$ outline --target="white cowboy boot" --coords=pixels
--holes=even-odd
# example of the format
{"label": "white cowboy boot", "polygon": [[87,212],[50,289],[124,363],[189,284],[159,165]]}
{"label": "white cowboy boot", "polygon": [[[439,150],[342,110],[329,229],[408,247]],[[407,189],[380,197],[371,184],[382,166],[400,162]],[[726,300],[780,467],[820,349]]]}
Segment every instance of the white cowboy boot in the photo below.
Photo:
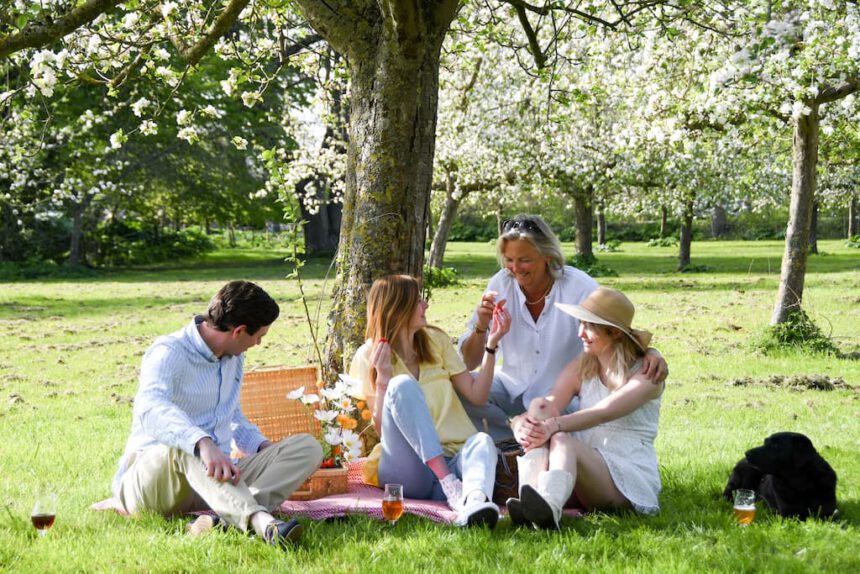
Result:
{"label": "white cowboy boot", "polygon": [[[523,455],[517,457],[518,478],[520,495],[521,495],[523,486],[527,485],[537,489],[538,475],[548,467],[548,448],[542,447],[531,450]],[[507,509],[513,525],[526,525],[529,521],[525,520],[521,508],[521,500],[516,498],[509,498],[506,502]]]}
{"label": "white cowboy boot", "polygon": [[551,470],[539,473],[537,490],[527,484],[521,491],[521,505],[524,518],[539,528],[546,529],[558,529],[563,506],[572,494],[574,486],[573,474],[563,470]]}
{"label": "white cowboy boot", "polygon": [[517,458],[519,485],[519,492],[522,496],[522,489],[524,485],[529,485],[533,488],[537,488],[539,474],[548,468],[549,449],[545,447],[541,447],[532,450]]}

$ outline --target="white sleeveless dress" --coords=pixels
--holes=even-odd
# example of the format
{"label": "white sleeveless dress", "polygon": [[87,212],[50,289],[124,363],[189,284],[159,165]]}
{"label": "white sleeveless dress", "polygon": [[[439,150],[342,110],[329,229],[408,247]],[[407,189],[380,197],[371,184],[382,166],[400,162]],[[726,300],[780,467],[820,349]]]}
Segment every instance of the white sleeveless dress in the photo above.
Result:
{"label": "white sleeveless dress", "polygon": [[[628,499],[635,510],[644,514],[655,514],[659,512],[658,495],[661,489],[661,485],[654,442],[657,434],[661,399],[659,397],[646,403],[627,415],[591,428],[573,433],[574,437],[597,450],[605,461],[615,486]],[[602,384],[597,376],[583,382],[580,392],[581,409],[593,406],[610,394],[610,390]]]}

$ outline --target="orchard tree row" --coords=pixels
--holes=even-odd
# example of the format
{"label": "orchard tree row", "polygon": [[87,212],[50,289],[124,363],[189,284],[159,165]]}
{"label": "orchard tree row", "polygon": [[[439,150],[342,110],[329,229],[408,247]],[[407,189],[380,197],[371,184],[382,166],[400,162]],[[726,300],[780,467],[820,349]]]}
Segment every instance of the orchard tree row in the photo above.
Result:
{"label": "orchard tree row", "polygon": [[263,0],[189,1],[44,0],[9,4],[0,15],[0,61],[6,82],[0,97],[5,145],[0,183],[8,189],[3,217],[18,217],[27,208],[35,221],[61,211],[79,236],[77,219],[99,221],[135,213],[231,224],[268,216],[276,201],[295,202],[325,230],[340,226],[333,311],[329,321],[327,367],[338,370],[363,336],[365,290],[376,276],[393,272],[421,274],[433,187],[445,196],[430,258],[441,263],[447,229],[461,201],[471,201],[499,214],[518,197],[563,194],[575,209],[578,252],[591,255],[591,218],[651,209],[675,213],[682,221],[680,268],[689,263],[692,216],[704,204],[734,211],[785,203],[790,209],[780,290],[773,310],[774,324],[800,311],[810,229],[816,202],[851,205],[857,182],[860,9],[856,3],[836,0],[792,1],[642,2],[485,0],[481,2],[381,0]]}

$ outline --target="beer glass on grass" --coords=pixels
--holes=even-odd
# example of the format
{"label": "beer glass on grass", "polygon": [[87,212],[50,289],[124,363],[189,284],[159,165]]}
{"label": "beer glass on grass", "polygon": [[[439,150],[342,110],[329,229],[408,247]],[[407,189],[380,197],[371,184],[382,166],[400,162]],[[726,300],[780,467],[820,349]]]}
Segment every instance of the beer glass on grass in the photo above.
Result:
{"label": "beer glass on grass", "polygon": [[31,520],[40,537],[45,536],[47,532],[52,526],[55,520],[56,504],[56,495],[52,492],[39,492],[36,497],[35,503],[31,515]]}
{"label": "beer glass on grass", "polygon": [[384,494],[382,502],[382,509],[383,517],[393,526],[401,516],[404,508],[403,503],[403,496],[402,485],[398,484],[385,484],[384,490]]}
{"label": "beer glass on grass", "polygon": [[737,521],[740,525],[745,526],[749,525],[753,521],[755,514],[755,491],[747,489],[739,489],[735,491],[734,506],[733,510]]}

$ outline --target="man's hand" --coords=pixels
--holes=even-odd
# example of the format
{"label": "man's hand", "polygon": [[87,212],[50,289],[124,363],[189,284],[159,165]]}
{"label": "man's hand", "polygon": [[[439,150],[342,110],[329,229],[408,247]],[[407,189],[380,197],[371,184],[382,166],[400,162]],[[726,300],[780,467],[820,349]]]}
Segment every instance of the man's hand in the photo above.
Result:
{"label": "man's hand", "polygon": [[655,384],[659,384],[663,382],[668,375],[668,366],[665,360],[659,352],[653,348],[649,348],[646,353],[643,359],[643,364],[641,372],[643,376]]}
{"label": "man's hand", "polygon": [[235,485],[238,484],[240,477],[240,469],[231,461],[229,457],[222,452],[209,437],[203,437],[197,444],[198,451],[208,476],[209,476],[220,482],[230,482]]}

